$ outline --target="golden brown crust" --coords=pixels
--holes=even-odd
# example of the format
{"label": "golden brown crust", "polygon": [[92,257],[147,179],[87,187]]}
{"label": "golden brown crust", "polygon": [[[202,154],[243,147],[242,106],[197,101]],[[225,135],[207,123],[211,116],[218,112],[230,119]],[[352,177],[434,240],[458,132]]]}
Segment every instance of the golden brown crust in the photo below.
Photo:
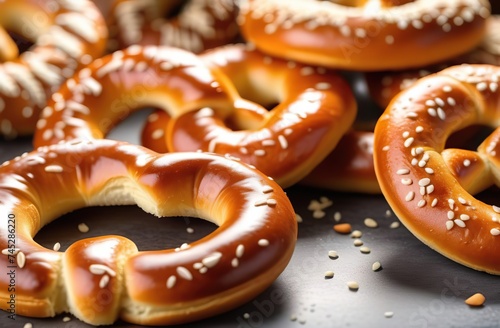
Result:
{"label": "golden brown crust", "polygon": [[[356,103],[348,84],[336,72],[264,55],[260,52],[241,45],[229,45],[207,51],[199,56],[208,66],[223,74],[220,78],[221,84],[227,90],[233,89],[234,110],[226,113],[218,113],[216,108],[205,107],[197,111],[190,111],[173,118],[164,130],[168,150],[173,151],[206,151],[235,157],[254,166],[277,181],[281,186],[286,187],[298,182],[323,160],[336,145],[344,133],[348,131],[356,116]],[[263,106],[279,104],[267,112]],[[155,145],[144,144],[157,150]],[[235,126],[228,126],[229,119]],[[161,138],[156,141],[163,142]]]}
{"label": "golden brown crust", "polygon": [[[0,247],[5,255],[0,256],[0,263],[6,268],[10,260],[16,267],[16,312],[21,315],[41,317],[52,316],[67,310],[89,324],[109,324],[121,317],[132,323],[163,325],[188,322],[221,313],[246,302],[271,284],[284,269],[291,257],[297,237],[297,225],[293,208],[284,191],[272,180],[249,166],[217,155],[197,153],[175,153],[160,155],[148,149],[126,143],[107,140],[84,141],[74,140],[67,143],[43,147],[0,166],[0,209],[15,220],[16,232],[15,250],[9,251],[9,222],[5,219],[0,227]],[[64,253],[42,248],[32,238],[42,226],[66,212],[87,206],[136,204],[155,216],[191,216],[203,218],[220,226],[217,230],[194,243],[175,249],[139,252],[133,242],[117,235],[79,240]],[[0,301],[2,309],[9,309],[9,277],[3,274],[0,278]],[[95,304],[102,296],[110,303]]]}
{"label": "golden brown crust", "polygon": [[174,117],[183,112],[207,106],[218,108],[222,111],[229,110],[232,102],[228,92],[219,86],[215,75],[197,56],[185,50],[162,46],[141,46],[135,45],[97,59],[70,78],[52,96],[46,107],[41,114],[34,137],[34,147],[53,144],[63,140],[78,138],[102,138],[116,125],[135,111],[152,106],[161,108]]}
{"label": "golden brown crust", "polygon": [[289,0],[250,0],[243,3],[238,18],[242,34],[248,42],[254,43],[259,49],[268,54],[322,66],[366,71],[420,67],[451,58],[475,47],[484,35],[485,20],[490,14],[490,3],[485,0],[441,0],[429,2],[421,0],[407,1],[401,5],[390,3],[380,4],[379,0],[357,3],[349,0],[347,6],[328,1]]}
{"label": "golden brown crust", "polygon": [[195,0],[181,1],[170,0],[166,1],[144,0],[115,0],[110,10],[108,22],[112,36],[111,49],[124,48],[134,44],[149,45],[163,45],[182,48],[196,53],[234,41],[239,34],[239,30],[236,20],[239,8],[237,0]]}
{"label": "golden brown crust", "polygon": [[486,33],[479,45],[470,51],[466,53],[450,59],[433,65],[407,70],[386,71],[376,72],[369,72],[365,74],[369,94],[380,107],[385,109],[393,97],[402,90],[410,86],[420,78],[430,74],[435,73],[448,67],[465,63],[472,64],[479,64],[500,65],[500,38],[498,32],[500,29],[500,16],[495,15],[487,18],[486,27]]}
{"label": "golden brown crust", "polygon": [[[5,0],[0,5],[0,25],[35,44],[18,57],[9,56],[7,61],[0,64],[0,134],[11,138],[21,135],[28,135],[34,132],[36,122],[41,111],[45,106],[50,96],[61,84],[68,77],[72,75],[75,70],[103,54],[108,33],[103,17],[95,6],[90,0],[86,0],[77,2],[65,0]],[[11,47],[17,48],[14,42],[10,42]],[[2,47],[10,46],[3,43]]]}
{"label": "golden brown crust", "polygon": [[500,229],[499,210],[496,206],[488,205],[474,198],[471,193],[476,193],[498,182],[497,131],[486,139],[476,152],[460,150],[445,149],[446,140],[452,133],[470,125],[483,124],[495,128],[498,121],[497,106],[499,97],[498,82],[500,71],[498,67],[487,65],[459,65],[423,78],[394,98],[377,123],[374,136],[374,164],[381,190],[395,213],[411,232],[429,246],[451,259],[475,269],[500,275],[500,260],[498,256]]}

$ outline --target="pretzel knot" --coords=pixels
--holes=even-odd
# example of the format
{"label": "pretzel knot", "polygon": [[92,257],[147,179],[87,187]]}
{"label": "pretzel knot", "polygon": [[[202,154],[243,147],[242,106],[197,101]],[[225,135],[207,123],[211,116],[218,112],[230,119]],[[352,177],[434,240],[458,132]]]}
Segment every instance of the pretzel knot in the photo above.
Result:
{"label": "pretzel knot", "polygon": [[[284,269],[291,257],[297,236],[297,225],[294,210],[284,191],[265,175],[247,165],[214,154],[186,153],[172,153],[161,155],[142,147],[110,140],[74,141],[43,147],[0,166],[0,211],[9,219],[1,220],[0,233],[0,266],[14,268],[16,314],[34,317],[50,317],[62,312],[70,312],[83,321],[94,325],[111,324],[119,317],[135,324],[163,325],[190,322],[220,313],[249,301],[270,285]],[[123,237],[110,235],[79,240],[69,246],[65,252],[47,249],[32,240],[39,229],[64,213],[87,206],[136,204],[147,212],[159,216],[192,216],[208,220],[220,226],[216,231],[195,242],[177,249],[139,251],[132,241]],[[8,311],[10,303],[9,275],[2,274],[0,278],[0,307]]]}
{"label": "pretzel knot", "polygon": [[[356,103],[349,86],[339,74],[334,71],[271,57],[244,45],[229,45],[208,51],[198,56],[219,75],[219,81],[229,93],[233,102],[232,110],[223,112],[214,107],[206,107],[196,111],[187,111],[169,120],[157,113],[148,123],[143,134],[143,144],[150,148],[173,151],[204,151],[230,155],[254,166],[277,181],[283,187],[289,186],[299,181],[315,168],[335,147],[344,134],[348,131],[356,116]],[[264,107],[271,107],[269,111]]]}
{"label": "pretzel knot", "polygon": [[[495,184],[500,185],[500,147],[498,143],[500,136],[498,109],[500,67],[488,65],[462,65],[451,67],[421,79],[393,99],[377,123],[374,134],[374,158],[375,170],[383,193],[394,211],[411,232],[429,246],[453,260],[475,269],[500,275],[500,259],[497,254],[500,247],[500,208],[494,205],[488,205],[472,196]],[[496,129],[480,145],[476,151],[445,147],[448,137],[454,132],[472,125],[485,125]]]}

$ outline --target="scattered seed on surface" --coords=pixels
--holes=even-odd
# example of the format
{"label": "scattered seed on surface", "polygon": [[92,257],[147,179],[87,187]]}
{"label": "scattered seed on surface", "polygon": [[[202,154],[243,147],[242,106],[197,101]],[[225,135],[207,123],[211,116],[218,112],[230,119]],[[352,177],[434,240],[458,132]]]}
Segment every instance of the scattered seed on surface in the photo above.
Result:
{"label": "scattered seed on surface", "polygon": [[355,281],[349,281],[348,280],[347,285],[350,290],[357,291],[359,288],[359,284]]}
{"label": "scattered seed on surface", "polygon": [[363,241],[360,239],[355,239],[353,242],[354,246],[358,247],[363,245]]}
{"label": "scattered seed on surface", "polygon": [[33,324],[31,323],[27,323],[22,327],[25,328],[33,328]]}
{"label": "scattered seed on surface", "polygon": [[381,270],[382,267],[380,262],[378,261],[377,261],[373,263],[372,266],[372,271],[377,271]]}
{"label": "scattered seed on surface", "polygon": [[316,210],[312,212],[314,213],[312,214],[313,218],[318,219],[324,218],[326,214],[327,213],[321,210]]}
{"label": "scattered seed on surface", "polygon": [[352,230],[351,237],[352,238],[361,238],[362,236],[362,232],[359,230],[354,230],[353,232]]}
{"label": "scattered seed on surface", "polygon": [[71,317],[67,316],[63,317],[62,321],[64,322],[68,322],[71,321]]}
{"label": "scattered seed on surface", "polygon": [[339,222],[341,220],[341,216],[342,217],[340,212],[335,212],[334,215],[334,220],[335,222]]}
{"label": "scattered seed on surface", "polygon": [[78,230],[83,233],[85,233],[89,231],[89,227],[84,223],[80,223],[78,226]]}
{"label": "scattered seed on surface", "polygon": [[378,227],[378,225],[377,221],[372,218],[365,218],[364,221],[365,226],[369,227],[370,228],[374,228]]}
{"label": "scattered seed on surface", "polygon": [[337,233],[346,234],[347,234],[351,233],[352,229],[352,226],[348,223],[340,223],[334,225],[333,228]]}
{"label": "scattered seed on surface", "polygon": [[194,229],[191,227],[187,227],[186,229],[187,233],[191,234],[194,233]]}
{"label": "scattered seed on surface", "polygon": [[391,229],[395,229],[399,227],[400,226],[400,222],[399,221],[395,221],[391,223],[390,226]]}
{"label": "scattered seed on surface", "polygon": [[361,247],[360,248],[360,252],[365,254],[369,254],[371,251],[369,247],[363,246]]}
{"label": "scattered seed on surface", "polygon": [[325,277],[325,279],[330,279],[334,277],[334,272],[332,271],[326,271],[324,275]]}
{"label": "scattered seed on surface", "polygon": [[480,293],[476,293],[465,300],[465,303],[470,306],[481,306],[483,305],[485,301],[485,297],[484,295]]}
{"label": "scattered seed on surface", "polygon": [[243,316],[245,319],[249,319],[250,318],[250,314],[248,313],[244,313]]}
{"label": "scattered seed on surface", "polygon": [[331,250],[328,252],[328,256],[333,259],[337,259],[339,257],[337,251]]}
{"label": "scattered seed on surface", "polygon": [[303,218],[298,214],[296,212],[296,220],[298,223],[302,223],[303,222]]}
{"label": "scattered seed on surface", "polygon": [[394,314],[392,311],[388,311],[384,313],[384,316],[387,318],[391,318],[395,315]]}
{"label": "scattered seed on surface", "polygon": [[293,313],[290,317],[291,322],[292,321],[296,321],[297,320],[297,316],[294,314]]}

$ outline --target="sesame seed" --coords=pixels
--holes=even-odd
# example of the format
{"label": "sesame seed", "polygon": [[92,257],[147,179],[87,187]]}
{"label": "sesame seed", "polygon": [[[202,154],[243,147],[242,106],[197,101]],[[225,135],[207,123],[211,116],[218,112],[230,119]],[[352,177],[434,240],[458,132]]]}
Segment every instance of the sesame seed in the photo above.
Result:
{"label": "sesame seed", "polygon": [[395,229],[399,227],[400,226],[400,222],[396,221],[395,221],[391,223],[389,227],[392,229]]}
{"label": "sesame seed", "polygon": [[433,200],[431,204],[431,207],[435,207],[436,206],[438,202],[437,198],[433,199]]}
{"label": "sesame seed", "polygon": [[498,228],[493,228],[490,230],[490,234],[494,236],[496,236],[500,235],[500,229]]}
{"label": "sesame seed", "polygon": [[23,327],[24,328],[33,328],[33,324],[31,323],[25,323]]}
{"label": "sesame seed", "polygon": [[378,227],[378,223],[372,218],[366,218],[364,219],[364,223],[367,227],[371,228],[375,228]]}
{"label": "sesame seed", "polygon": [[329,258],[333,259],[337,259],[339,256],[337,252],[338,251],[331,250],[327,252],[329,253],[328,254]]}
{"label": "sesame seed", "polygon": [[447,221],[446,222],[446,228],[447,230],[451,230],[453,228],[454,224],[454,222],[450,220],[449,220]]}
{"label": "sesame seed", "polygon": [[500,207],[493,205],[492,204],[493,211],[497,212],[495,213],[500,213]]}
{"label": "sesame seed", "polygon": [[466,167],[470,166],[471,162],[469,159],[465,159],[463,162],[463,165]]}
{"label": "sesame seed", "polygon": [[325,277],[325,279],[330,279],[334,277],[334,272],[332,271],[326,271],[324,275]]}
{"label": "sesame seed", "polygon": [[337,222],[339,222],[340,221],[342,216],[341,217],[341,213],[337,211],[336,213],[335,211],[333,218],[334,216],[334,221]]}
{"label": "sesame seed", "polygon": [[68,322],[71,321],[71,317],[67,316],[63,317],[62,321],[64,322]]}
{"label": "sesame seed", "polygon": [[351,290],[356,291],[359,289],[359,284],[355,281],[348,281],[347,283],[347,287]]}
{"label": "sesame seed", "polygon": [[461,220],[457,219],[453,220],[453,222],[458,226],[462,228],[465,228],[466,226],[465,222]]}
{"label": "sesame seed", "polygon": [[354,230],[353,232],[352,230],[351,237],[352,238],[361,238],[362,236],[362,232],[359,230]]}
{"label": "sesame seed", "polygon": [[269,245],[269,241],[266,239],[261,239],[258,241],[258,245],[262,247],[267,247]]}
{"label": "sesame seed", "polygon": [[187,227],[186,229],[187,233],[191,234],[194,233],[194,229],[191,227]]}
{"label": "sesame seed", "polygon": [[417,206],[420,208],[424,207],[426,204],[426,200],[422,199],[418,202]]}
{"label": "sesame seed", "polygon": [[239,263],[239,262],[238,258],[233,258],[231,262],[231,266],[235,268],[238,267]]}
{"label": "sesame seed", "polygon": [[201,261],[207,268],[211,268],[213,267],[218,263],[222,256],[222,253],[218,252],[216,252],[206,257]]}
{"label": "sesame seed", "polygon": [[180,266],[176,268],[176,270],[177,274],[182,278],[186,280],[192,280],[193,278],[192,274],[191,273],[187,268]]}
{"label": "sesame seed", "polygon": [[416,194],[412,191],[408,192],[408,193],[405,198],[406,201],[412,201],[414,199],[415,195]]}
{"label": "sesame seed", "polygon": [[420,133],[425,129],[421,126],[417,126],[415,130],[417,133]]}
{"label": "sesame seed", "polygon": [[101,289],[106,287],[108,284],[110,280],[110,279],[109,275],[106,274],[102,276],[99,282],[99,286]]}
{"label": "sesame seed", "polygon": [[406,175],[410,173],[410,170],[408,169],[399,169],[396,173],[399,175]]}
{"label": "sesame seed", "polygon": [[362,240],[360,239],[354,239],[353,244],[356,247],[362,246],[364,244]]}
{"label": "sesame seed", "polygon": [[414,142],[414,138],[412,137],[407,138],[404,142],[404,146],[407,148],[410,147],[413,142]]}
{"label": "sesame seed", "polygon": [[237,258],[241,258],[243,256],[245,248],[244,245],[240,244],[239,244],[236,249],[236,256]]}
{"label": "sesame seed", "polygon": [[89,231],[89,227],[84,223],[80,223],[78,226],[78,230],[83,233],[85,233]]}
{"label": "sesame seed", "polygon": [[169,289],[173,288],[177,280],[176,276],[174,275],[172,275],[167,279],[166,284],[167,288]]}
{"label": "sesame seed", "polygon": [[59,250],[61,246],[62,245],[58,242],[56,242],[53,247],[54,252],[55,251],[59,251]]}
{"label": "sesame seed", "polygon": [[18,268],[23,268],[25,266],[26,262],[26,258],[25,254],[21,251],[20,250],[17,254],[16,258],[17,264],[20,267]]}
{"label": "sesame seed", "polygon": [[447,218],[450,220],[454,219],[455,213],[452,211],[448,211],[447,214]]}
{"label": "sesame seed", "polygon": [[466,221],[470,219],[470,216],[466,214],[462,214],[461,213],[460,218],[462,221]]}
{"label": "sesame seed", "polygon": [[378,261],[377,261],[373,263],[372,266],[372,271],[377,271],[381,269],[382,267],[380,262]]}
{"label": "sesame seed", "polygon": [[394,314],[394,312],[390,311],[388,311],[384,313],[384,316],[387,318],[392,318]]}
{"label": "sesame seed", "polygon": [[411,185],[413,183],[412,179],[408,178],[403,178],[402,180],[401,178],[401,183],[404,185]]}
{"label": "sesame seed", "polygon": [[51,173],[58,173],[63,172],[63,168],[59,165],[49,165],[44,168],[45,173],[46,172]]}
{"label": "sesame seed", "polygon": [[318,90],[327,90],[331,88],[331,84],[326,82],[320,82],[315,85],[315,88]]}
{"label": "sesame seed", "polygon": [[364,254],[368,254],[372,251],[371,250],[370,248],[366,246],[362,246],[361,248],[360,246],[360,252]]}
{"label": "sesame seed", "polygon": [[428,178],[423,178],[421,179],[420,179],[418,183],[420,187],[421,186],[424,187],[430,184],[430,179]]}
{"label": "sesame seed", "polygon": [[296,219],[297,222],[299,223],[303,222],[303,220],[302,216],[297,213],[295,213]]}
{"label": "sesame seed", "polygon": [[106,273],[113,277],[115,277],[116,276],[116,272],[108,266],[107,266],[103,264],[92,264],[89,266],[89,270],[92,274],[101,275],[102,275]]}

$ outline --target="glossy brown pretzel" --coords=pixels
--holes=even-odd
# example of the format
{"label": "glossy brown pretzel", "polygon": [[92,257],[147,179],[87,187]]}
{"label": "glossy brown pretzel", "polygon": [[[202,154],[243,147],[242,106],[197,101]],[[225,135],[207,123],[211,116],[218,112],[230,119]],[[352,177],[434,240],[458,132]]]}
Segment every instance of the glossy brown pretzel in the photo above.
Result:
{"label": "glossy brown pretzel", "polygon": [[[158,129],[149,127],[142,144],[152,148],[173,151],[205,151],[230,155],[254,166],[277,181],[281,186],[286,187],[299,181],[321,162],[350,128],[356,115],[356,105],[354,97],[347,82],[336,72],[268,56],[245,45],[237,44],[212,49],[198,56],[216,72],[221,73],[219,80],[226,90],[233,89],[234,111],[223,112],[214,107],[206,107],[199,110],[186,112],[173,118],[166,127]],[[265,105],[276,105],[269,111],[264,108]],[[154,134],[160,137],[155,139]]]}
{"label": "glossy brown pretzel", "polygon": [[[472,196],[494,184],[499,185],[500,151],[498,120],[499,87],[500,67],[488,65],[461,65],[449,68],[421,79],[395,97],[377,123],[374,134],[374,161],[376,173],[382,192],[395,213],[414,235],[432,248],[453,260],[475,269],[500,275],[500,260],[498,253],[500,246],[500,210],[497,206],[487,205]],[[468,126],[479,124],[497,128],[479,147],[477,151],[445,147],[447,139],[452,133]]]}
{"label": "glossy brown pretzel", "polygon": [[[9,310],[9,299],[15,297],[16,314],[33,317],[50,317],[62,312],[69,312],[85,322],[95,325],[112,324],[118,317],[135,324],[166,325],[190,322],[226,311],[252,299],[272,283],[289,262],[297,236],[297,223],[292,205],[281,188],[266,176],[247,165],[216,155],[197,153],[174,153],[162,155],[138,146],[109,140],[74,141],[40,148],[3,164],[0,168],[0,210],[5,216],[0,226],[0,263],[4,268],[15,267],[15,296],[9,290],[10,277],[7,273],[0,276],[0,307]],[[159,216],[187,216],[203,218],[219,225],[218,230],[195,242],[173,249],[140,252],[131,240],[113,235],[83,239],[74,243],[64,252],[44,248],[33,240],[34,235],[46,224],[65,213],[86,206],[136,204],[149,213]]]}
{"label": "glossy brown pretzel", "polygon": [[[0,46],[4,61],[0,65],[0,135],[11,138],[21,135],[29,135],[33,133],[41,110],[45,107],[50,96],[74,71],[89,63],[94,59],[103,55],[108,35],[106,24],[100,12],[90,0],[75,1],[65,0],[5,0],[0,3]],[[34,44],[19,56],[17,47],[6,31],[13,32]]]}
{"label": "glossy brown pretzel", "polygon": [[239,21],[242,34],[248,42],[254,43],[258,49],[271,55],[316,65],[354,70],[367,71],[416,67],[432,64],[455,56],[473,48],[480,42],[485,30],[485,20],[490,14],[490,6],[488,0],[438,0],[429,2],[425,0],[403,1],[341,1],[340,5],[337,1],[286,0],[247,0],[241,6]]}

